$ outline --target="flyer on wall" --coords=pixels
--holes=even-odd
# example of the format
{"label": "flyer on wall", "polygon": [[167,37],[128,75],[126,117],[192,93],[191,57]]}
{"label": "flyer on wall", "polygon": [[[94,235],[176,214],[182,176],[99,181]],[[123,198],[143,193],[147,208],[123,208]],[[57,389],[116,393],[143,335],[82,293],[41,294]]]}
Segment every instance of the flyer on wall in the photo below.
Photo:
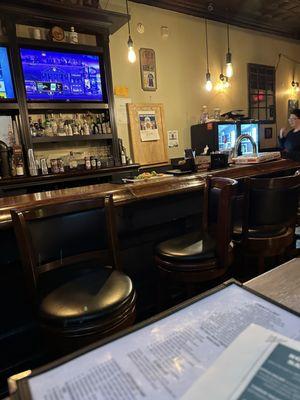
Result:
{"label": "flyer on wall", "polygon": [[140,133],[141,139],[143,142],[148,141],[155,141],[160,139],[158,129],[156,112],[154,111],[140,111],[139,113],[138,111],[139,123]]}

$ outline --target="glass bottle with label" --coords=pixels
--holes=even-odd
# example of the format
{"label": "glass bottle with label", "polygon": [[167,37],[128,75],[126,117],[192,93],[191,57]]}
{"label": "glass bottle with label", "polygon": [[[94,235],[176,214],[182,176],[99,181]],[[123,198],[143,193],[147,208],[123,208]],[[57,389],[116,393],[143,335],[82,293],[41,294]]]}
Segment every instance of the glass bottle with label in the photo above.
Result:
{"label": "glass bottle with label", "polygon": [[69,168],[72,169],[77,169],[78,163],[76,158],[75,157],[73,152],[71,150],[69,157]]}
{"label": "glass bottle with label", "polygon": [[23,176],[24,174],[24,170],[23,159],[21,158],[19,158],[16,165],[16,175],[19,176]]}
{"label": "glass bottle with label", "polygon": [[75,28],[73,27],[71,27],[69,35],[69,39],[70,43],[75,44],[79,43],[78,42],[78,34],[79,33],[75,32]]}

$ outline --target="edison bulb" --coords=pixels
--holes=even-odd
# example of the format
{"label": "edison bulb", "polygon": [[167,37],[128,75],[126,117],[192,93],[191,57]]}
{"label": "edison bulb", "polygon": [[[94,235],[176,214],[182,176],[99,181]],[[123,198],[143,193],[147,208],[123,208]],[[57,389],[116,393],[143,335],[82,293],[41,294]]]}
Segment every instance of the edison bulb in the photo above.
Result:
{"label": "edison bulb", "polygon": [[227,63],[226,66],[226,77],[231,78],[233,75],[233,69],[231,61],[230,63]]}
{"label": "edison bulb", "polygon": [[134,49],[133,46],[129,46],[128,51],[128,60],[130,63],[134,63],[136,60],[136,54]]}
{"label": "edison bulb", "polygon": [[205,89],[209,92],[212,90],[213,86],[211,80],[207,80],[205,85]]}

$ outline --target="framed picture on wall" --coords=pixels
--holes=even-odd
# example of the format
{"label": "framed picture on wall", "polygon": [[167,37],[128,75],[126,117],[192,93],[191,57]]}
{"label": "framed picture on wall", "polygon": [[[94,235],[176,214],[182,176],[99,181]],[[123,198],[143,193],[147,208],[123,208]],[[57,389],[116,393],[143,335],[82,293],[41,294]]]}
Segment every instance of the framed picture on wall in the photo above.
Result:
{"label": "framed picture on wall", "polygon": [[293,111],[295,109],[299,108],[299,101],[297,100],[292,99],[288,100],[288,118],[290,115],[292,110]]}
{"label": "framed picture on wall", "polygon": [[140,60],[140,65],[141,81],[142,89],[145,91],[156,91],[157,87],[156,64],[155,55],[155,51],[152,49],[142,48],[139,50]]}

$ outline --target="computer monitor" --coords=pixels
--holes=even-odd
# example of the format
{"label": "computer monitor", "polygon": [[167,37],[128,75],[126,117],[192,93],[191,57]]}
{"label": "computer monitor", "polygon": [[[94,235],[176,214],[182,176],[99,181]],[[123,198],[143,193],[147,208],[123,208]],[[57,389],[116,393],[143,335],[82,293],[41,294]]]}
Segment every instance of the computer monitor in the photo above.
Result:
{"label": "computer monitor", "polygon": [[15,94],[12,76],[9,59],[7,47],[3,46],[0,46],[0,102],[3,101],[15,100]]}

